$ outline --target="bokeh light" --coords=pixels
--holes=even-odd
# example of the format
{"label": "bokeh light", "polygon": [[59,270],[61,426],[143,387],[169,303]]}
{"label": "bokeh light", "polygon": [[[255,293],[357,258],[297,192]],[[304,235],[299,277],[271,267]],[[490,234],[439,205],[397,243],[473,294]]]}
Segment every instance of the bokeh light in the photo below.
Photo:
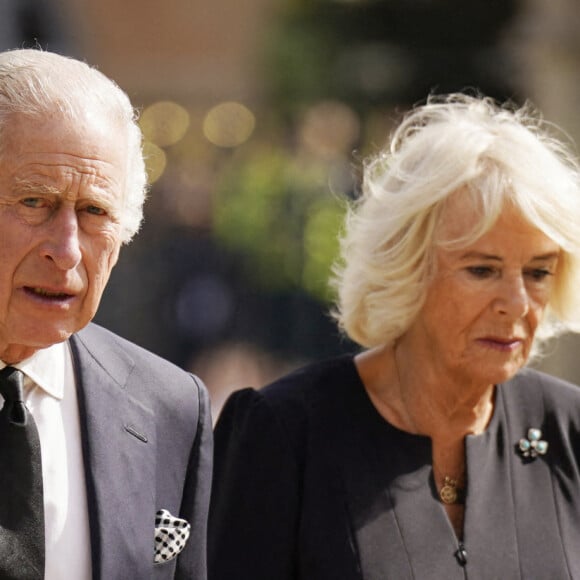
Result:
{"label": "bokeh light", "polygon": [[208,140],[215,145],[227,148],[237,147],[249,139],[255,127],[255,116],[247,107],[237,102],[224,102],[212,108],[207,114],[203,122],[203,133]]}
{"label": "bokeh light", "polygon": [[344,153],[348,153],[358,139],[360,131],[360,124],[357,114],[345,104],[335,101],[323,101],[309,108],[305,114],[299,130],[301,142],[309,151],[323,158],[331,158]]}
{"label": "bokeh light", "polygon": [[190,117],[188,111],[183,107],[175,102],[167,101],[162,101],[153,104],[145,109],[142,114],[140,120],[140,125],[144,135],[145,139],[160,147],[164,147],[173,145],[181,140],[187,132],[190,122]]}
{"label": "bokeh light", "polygon": [[155,144],[149,141],[144,141],[143,146],[143,151],[145,159],[148,178],[149,183],[152,184],[158,180],[164,172],[167,164],[167,158],[165,152]]}

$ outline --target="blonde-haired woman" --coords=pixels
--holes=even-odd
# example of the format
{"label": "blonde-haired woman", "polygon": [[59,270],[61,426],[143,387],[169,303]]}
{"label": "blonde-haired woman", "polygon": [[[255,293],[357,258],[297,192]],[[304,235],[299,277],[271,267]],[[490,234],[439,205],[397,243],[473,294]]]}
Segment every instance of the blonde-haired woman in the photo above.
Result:
{"label": "blonde-haired woman", "polygon": [[313,364],[258,390],[246,389],[233,394],[216,426],[214,487],[210,521],[210,580],[375,580],[415,578],[579,578],[580,574],[580,392],[575,386],[524,367],[545,340],[564,330],[580,329],[580,173],[572,154],[530,107],[516,109],[499,105],[487,98],[457,94],[432,98],[409,113],[393,135],[389,148],[366,164],[362,195],[348,216],[335,281],[338,292],[337,318],[344,331],[365,349],[359,353]]}

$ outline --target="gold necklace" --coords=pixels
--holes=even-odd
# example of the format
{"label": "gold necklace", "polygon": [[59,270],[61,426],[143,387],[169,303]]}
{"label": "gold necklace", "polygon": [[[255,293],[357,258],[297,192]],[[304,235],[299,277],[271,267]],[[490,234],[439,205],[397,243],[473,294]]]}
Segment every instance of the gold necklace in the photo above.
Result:
{"label": "gold necklace", "polygon": [[465,488],[460,486],[459,485],[457,480],[449,476],[445,476],[443,485],[439,491],[439,496],[442,502],[448,505],[463,504],[465,500]]}
{"label": "gold necklace", "polygon": [[[441,501],[447,505],[460,505],[465,503],[465,485],[461,485],[458,479],[439,473],[443,478],[443,485],[438,491]],[[410,412],[404,396],[397,357],[396,343],[394,346],[393,353],[395,371],[399,392],[399,397],[404,414],[393,409],[394,412],[400,416],[402,424],[405,425],[405,417],[409,427],[411,427],[410,432],[420,433]],[[437,485],[435,479],[435,465],[433,465],[433,473],[435,484]]]}

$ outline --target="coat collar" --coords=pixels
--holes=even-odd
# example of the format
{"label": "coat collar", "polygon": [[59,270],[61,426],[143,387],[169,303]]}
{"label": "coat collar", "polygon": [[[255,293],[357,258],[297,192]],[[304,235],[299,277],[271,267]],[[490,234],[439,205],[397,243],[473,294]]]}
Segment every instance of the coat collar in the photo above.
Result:
{"label": "coat collar", "polygon": [[[77,385],[88,503],[92,550],[93,577],[97,579],[116,577],[150,578],[152,571],[156,484],[156,438],[153,411],[134,397],[131,381],[135,363],[126,352],[101,336],[90,326],[70,339]],[[142,554],[150,554],[152,559],[148,560]]]}

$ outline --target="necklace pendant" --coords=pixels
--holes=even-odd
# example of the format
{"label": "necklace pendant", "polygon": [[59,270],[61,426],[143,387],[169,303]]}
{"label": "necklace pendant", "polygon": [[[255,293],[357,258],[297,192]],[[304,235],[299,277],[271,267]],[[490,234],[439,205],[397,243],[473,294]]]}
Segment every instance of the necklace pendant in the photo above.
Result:
{"label": "necklace pendant", "polygon": [[444,478],[444,483],[439,492],[439,495],[442,502],[449,505],[460,503],[461,490],[457,487],[457,481],[447,476]]}

